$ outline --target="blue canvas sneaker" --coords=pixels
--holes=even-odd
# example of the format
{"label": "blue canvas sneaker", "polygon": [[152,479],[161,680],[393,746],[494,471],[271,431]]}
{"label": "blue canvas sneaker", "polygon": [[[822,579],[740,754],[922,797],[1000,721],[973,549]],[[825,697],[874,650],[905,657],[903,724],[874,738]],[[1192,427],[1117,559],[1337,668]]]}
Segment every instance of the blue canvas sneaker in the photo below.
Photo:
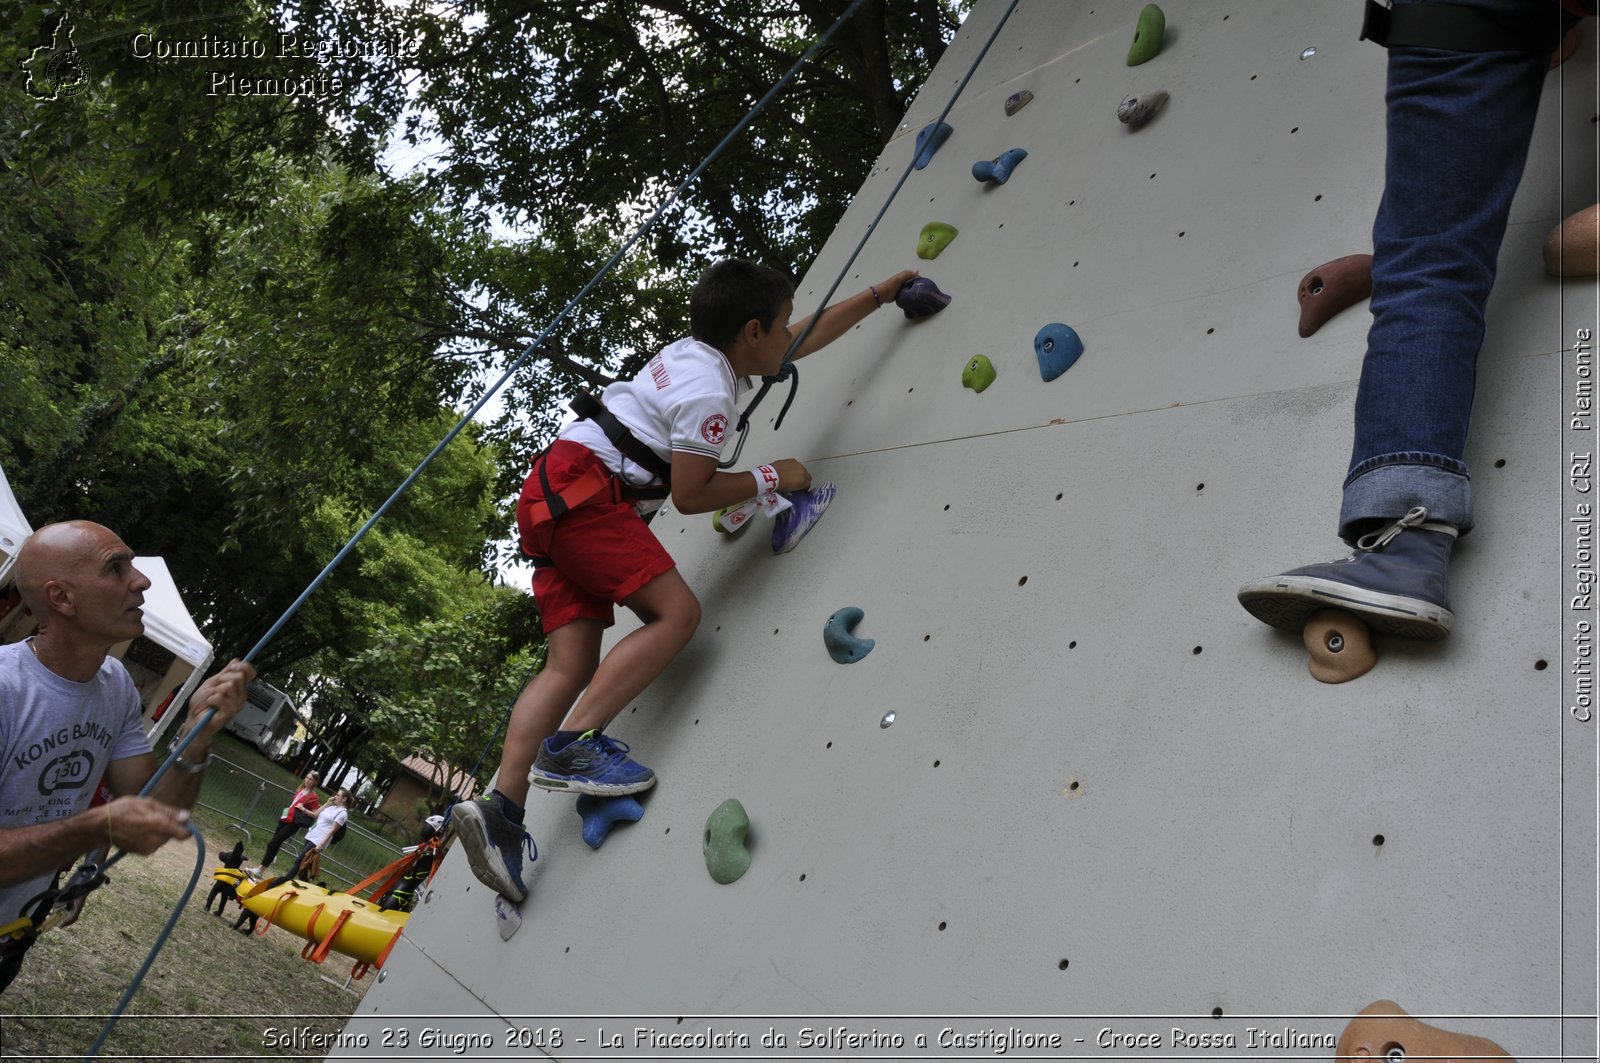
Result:
{"label": "blue canvas sneaker", "polygon": [[550,790],[605,796],[618,796],[640,792],[653,786],[656,780],[653,771],[628,757],[629,747],[624,743],[611,739],[596,729],[584,733],[558,751],[552,749],[548,738],[542,742],[529,776],[531,784]]}
{"label": "blue canvas sneaker", "polygon": [[527,851],[530,862],[537,859],[537,850],[527,830],[507,818],[504,811],[504,798],[497,791],[484,798],[461,802],[452,807],[451,819],[474,874],[481,882],[515,902],[520,902],[526,898],[526,888],[522,880],[523,852]]}
{"label": "blue canvas sneaker", "polygon": [[1427,509],[1416,506],[1399,520],[1358,540],[1354,554],[1341,560],[1307,566],[1245,584],[1236,597],[1250,613],[1269,625],[1298,633],[1312,612],[1335,607],[1356,614],[1379,632],[1410,638],[1439,639],[1449,635],[1454,618],[1447,599],[1447,569],[1458,531],[1450,525],[1426,522]]}
{"label": "blue canvas sneaker", "polygon": [[774,553],[780,554],[794,549],[818,521],[835,495],[836,487],[832,482],[824,482],[802,491],[784,492],[784,496],[791,502],[791,507],[779,514],[774,520],[772,547]]}

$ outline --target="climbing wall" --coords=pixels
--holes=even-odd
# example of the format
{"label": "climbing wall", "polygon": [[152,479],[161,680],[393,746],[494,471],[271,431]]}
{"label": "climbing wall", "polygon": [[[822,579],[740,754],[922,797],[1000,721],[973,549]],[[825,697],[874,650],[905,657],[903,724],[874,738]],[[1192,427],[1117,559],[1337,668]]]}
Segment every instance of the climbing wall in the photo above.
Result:
{"label": "climbing wall", "polygon": [[[533,794],[529,822],[540,847],[519,933],[502,942],[490,897],[453,852],[346,1035],[408,1047],[396,1054],[664,1058],[994,1058],[994,1046],[939,1038],[1016,1030],[1012,1055],[1332,1056],[1332,1039],[1365,1004],[1386,996],[1438,1024],[1492,1038],[1517,1057],[1595,1056],[1595,730],[1573,716],[1580,560],[1568,453],[1592,451],[1591,434],[1567,430],[1585,358],[1571,351],[1580,328],[1597,329],[1595,283],[1546,276],[1539,248],[1554,223],[1596,200],[1594,40],[1549,77],[1533,151],[1502,253],[1470,450],[1479,524],[1451,571],[1458,630],[1442,645],[1381,641],[1377,670],[1344,686],[1314,682],[1298,639],[1260,625],[1233,598],[1243,580],[1343,554],[1334,532],[1368,312],[1364,302],[1301,339],[1295,289],[1312,266],[1370,249],[1370,225],[1382,188],[1384,52],[1358,40],[1360,4],[1168,2],[1162,52],[1138,67],[1125,63],[1142,4],[1128,0],[1023,0],[947,117],[953,131],[925,168],[913,172],[842,283],[846,295],[913,265],[955,298],[940,315],[912,324],[890,306],[802,365],[799,398],[780,433],[768,400],[744,450],[747,465],[792,454],[839,488],[831,510],[796,552],[773,556],[764,519],[734,538],[714,534],[709,517],[663,513],[654,526],[704,604],[704,622],[686,653],[611,729],[660,774],[642,817],[590,851],[569,798]],[[810,310],[839,271],[1008,6],[983,0],[961,30],[803,283],[796,302]],[[728,797],[750,818],[750,870],[730,885],[713,882],[701,854],[706,817]],[[1073,327],[1086,352],[1057,380],[1041,380],[1034,335],[1052,322]],[[849,606],[875,647],[852,665],[829,659],[823,624]],[[1138,132],[1117,122],[1119,100],[1160,90],[1171,102]],[[970,167],[1018,146],[1029,152],[1004,185],[979,183]],[[936,260],[914,257],[927,222],[959,230]],[[962,386],[963,367],[981,353],[997,373],[981,394]],[[666,1041],[743,1031],[752,1042]],[[1034,98],[1010,117],[1003,104],[1021,89]]]}

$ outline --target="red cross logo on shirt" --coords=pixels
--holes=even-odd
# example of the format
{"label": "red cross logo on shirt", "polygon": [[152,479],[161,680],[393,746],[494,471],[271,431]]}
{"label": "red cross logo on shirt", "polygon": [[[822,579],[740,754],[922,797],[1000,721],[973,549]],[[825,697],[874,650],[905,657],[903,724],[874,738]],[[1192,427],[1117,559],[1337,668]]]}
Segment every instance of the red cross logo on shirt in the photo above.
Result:
{"label": "red cross logo on shirt", "polygon": [[719,413],[706,417],[701,426],[701,432],[704,439],[710,444],[720,446],[724,441],[727,429],[727,417]]}

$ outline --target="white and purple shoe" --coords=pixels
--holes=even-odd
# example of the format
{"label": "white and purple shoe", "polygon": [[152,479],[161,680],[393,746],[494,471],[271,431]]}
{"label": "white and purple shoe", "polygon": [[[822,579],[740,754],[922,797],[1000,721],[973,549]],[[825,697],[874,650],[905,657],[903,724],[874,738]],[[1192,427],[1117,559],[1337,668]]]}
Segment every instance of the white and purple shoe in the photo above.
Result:
{"label": "white and purple shoe", "polygon": [[822,516],[836,493],[836,486],[830,482],[823,482],[806,490],[783,493],[792,506],[775,517],[771,548],[775,554],[788,552],[795,548]]}

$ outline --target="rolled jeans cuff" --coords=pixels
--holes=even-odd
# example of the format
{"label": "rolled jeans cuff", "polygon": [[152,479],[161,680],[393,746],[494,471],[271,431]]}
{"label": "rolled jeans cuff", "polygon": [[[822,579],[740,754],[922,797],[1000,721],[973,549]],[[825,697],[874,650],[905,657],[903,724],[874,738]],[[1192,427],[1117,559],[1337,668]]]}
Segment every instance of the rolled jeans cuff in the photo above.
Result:
{"label": "rolled jeans cuff", "polygon": [[1339,537],[1350,543],[1379,526],[1398,519],[1415,507],[1425,507],[1428,521],[1452,525],[1464,534],[1473,527],[1470,480],[1464,463],[1438,455],[1415,453],[1383,456],[1365,461],[1353,468],[1345,482],[1339,521]]}

